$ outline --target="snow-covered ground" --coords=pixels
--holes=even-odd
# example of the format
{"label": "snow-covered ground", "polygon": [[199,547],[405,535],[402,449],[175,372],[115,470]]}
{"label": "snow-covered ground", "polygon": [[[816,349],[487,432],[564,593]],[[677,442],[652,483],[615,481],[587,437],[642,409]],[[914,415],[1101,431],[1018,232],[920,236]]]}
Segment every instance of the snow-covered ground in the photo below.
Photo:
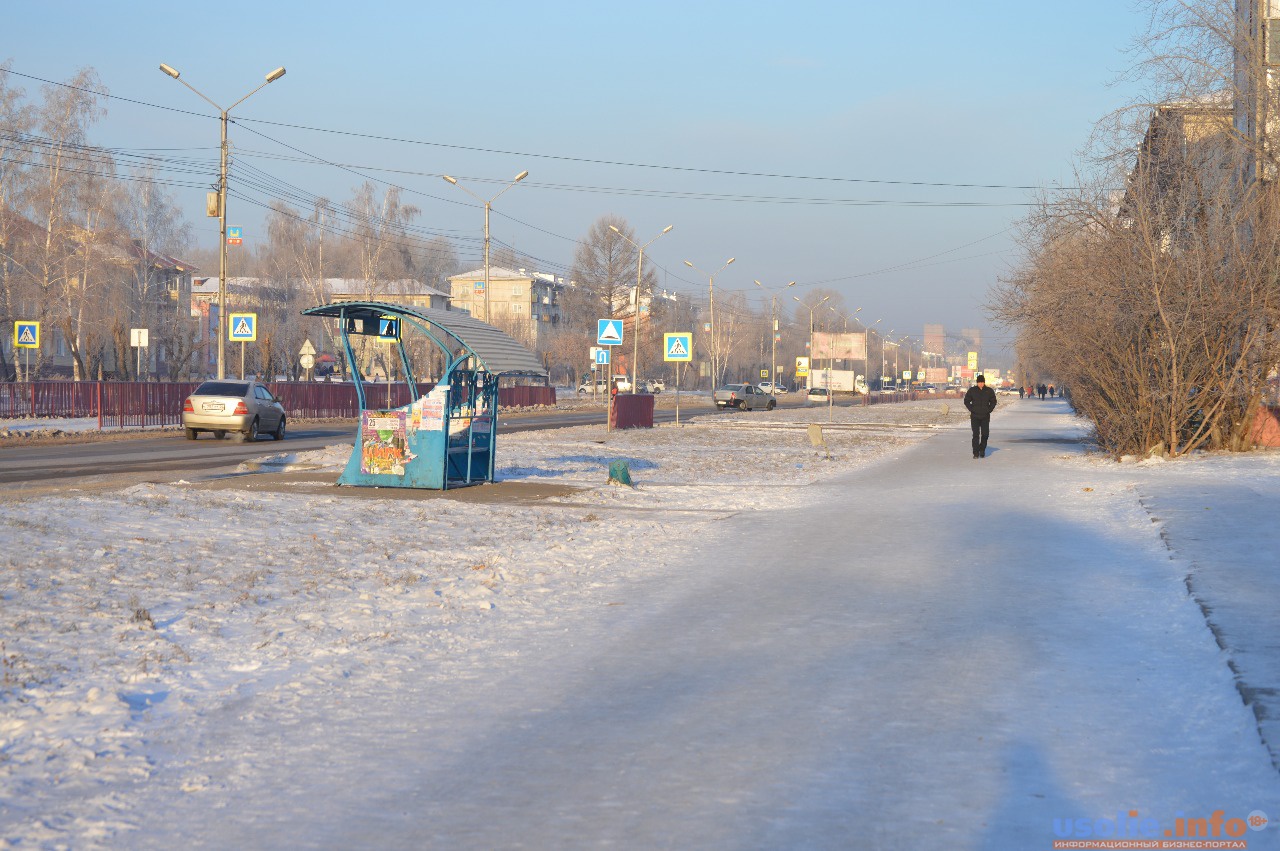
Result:
{"label": "snow-covered ground", "polygon": [[100,427],[97,417],[80,417],[78,418],[0,418],[0,437],[8,433],[19,434],[41,431],[56,432],[79,432],[96,431]]}
{"label": "snow-covered ground", "polygon": [[[1215,513],[1275,512],[1280,454],[1202,458],[1173,463],[1113,464],[1069,442],[1083,431],[1058,403],[1006,403],[997,413],[991,458],[968,460],[968,427],[957,402],[930,401],[868,408],[807,409],[700,417],[687,425],[608,433],[598,426],[500,436],[499,480],[552,482],[580,489],[537,504],[497,505],[447,499],[358,498],[216,488],[201,480],[0,504],[0,847],[536,847],[611,844],[677,847],[1005,847],[1013,834],[1050,848],[1054,818],[1099,818],[1136,806],[1168,823],[1174,811],[1260,809],[1280,817],[1280,782],[1227,663],[1200,611],[1230,615],[1230,636],[1256,660],[1241,669],[1261,689],[1276,672],[1275,618],[1206,581],[1188,598],[1186,575],[1209,572],[1221,542],[1185,533],[1167,517],[1189,509],[1187,482]],[[919,719],[894,716],[873,690],[896,669],[923,718],[946,708],[913,676],[916,666],[966,650],[875,627],[915,594],[920,613],[974,608],[974,595],[990,592],[985,575],[937,574],[938,555],[967,551],[972,533],[1027,542],[1027,564],[995,565],[989,581],[1018,584],[1016,626],[998,643],[975,644],[962,694],[947,699],[957,729],[926,732],[942,775],[977,771],[971,786],[1003,793],[965,796],[893,765],[919,745]],[[787,717],[830,731],[876,719],[861,759],[830,763],[852,740],[818,754]],[[732,682],[753,684],[739,720],[663,713]],[[269,462],[263,469],[340,469],[349,446]],[[1246,558],[1269,540],[1259,529],[1232,565],[1274,585],[1274,560]],[[605,792],[625,775],[628,788],[661,790],[664,814]],[[607,464],[626,459],[637,488],[606,486]],[[811,651],[788,665],[756,669],[794,641]],[[657,649],[687,633],[690,651],[678,664]],[[878,792],[850,766],[876,771],[900,781]],[[832,459],[810,445],[807,422],[822,423]],[[847,597],[841,558],[868,583]],[[1002,676],[1000,665],[1031,660],[1051,668]],[[1025,527],[1026,518],[1060,516],[1062,532]],[[672,786],[686,758],[707,777]],[[596,750],[604,759],[568,770],[561,761]],[[1275,847],[1276,831],[1249,834],[1250,848]],[[868,823],[893,794],[895,822]],[[919,631],[975,630],[960,617]],[[1042,734],[1054,739],[1065,756],[1033,750]],[[841,657],[843,628],[864,638]],[[742,781],[743,789],[716,786],[717,770]],[[840,618],[857,605],[873,606],[851,625]],[[580,691],[602,673],[610,693]],[[593,738],[604,728],[623,738],[605,746]],[[861,819],[863,843],[840,830]],[[1090,664],[1112,660],[1089,684]],[[960,676],[943,666],[926,680]],[[1055,674],[1076,693],[1054,692]],[[803,633],[830,619],[830,633]],[[998,477],[956,484],[957,475]]]}

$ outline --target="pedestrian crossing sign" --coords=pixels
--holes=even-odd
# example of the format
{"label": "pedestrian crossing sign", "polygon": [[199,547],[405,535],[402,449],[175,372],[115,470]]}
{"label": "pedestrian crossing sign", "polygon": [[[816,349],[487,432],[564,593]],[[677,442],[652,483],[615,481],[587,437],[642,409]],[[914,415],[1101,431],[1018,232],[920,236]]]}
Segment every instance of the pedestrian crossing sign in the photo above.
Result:
{"label": "pedestrian crossing sign", "polygon": [[40,349],[40,323],[32,321],[17,321],[14,326],[14,341],[15,348]]}
{"label": "pedestrian crossing sign", "polygon": [[229,342],[256,342],[257,336],[256,313],[231,313],[229,317]]}
{"label": "pedestrian crossing sign", "polygon": [[621,320],[615,319],[600,319],[598,322],[598,335],[597,344],[601,346],[608,346],[621,345],[623,338],[623,324]]}
{"label": "pedestrian crossing sign", "polygon": [[692,358],[692,334],[688,332],[664,333],[664,361],[673,362],[690,362]]}
{"label": "pedestrian crossing sign", "polygon": [[378,338],[380,342],[396,342],[400,337],[400,322],[398,318],[394,317],[383,316],[378,319]]}

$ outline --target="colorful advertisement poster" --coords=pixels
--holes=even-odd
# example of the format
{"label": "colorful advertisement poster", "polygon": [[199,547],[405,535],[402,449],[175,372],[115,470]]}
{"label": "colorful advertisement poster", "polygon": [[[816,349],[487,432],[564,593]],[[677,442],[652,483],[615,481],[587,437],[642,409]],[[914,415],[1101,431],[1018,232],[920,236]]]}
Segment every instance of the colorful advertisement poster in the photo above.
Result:
{"label": "colorful advertisement poster", "polygon": [[443,431],[445,412],[447,406],[448,384],[440,384],[433,388],[422,401],[422,429],[429,431]]}
{"label": "colorful advertisement poster", "polygon": [[404,466],[411,458],[407,448],[406,431],[407,411],[363,411],[361,427],[361,473],[373,475],[404,475]]}

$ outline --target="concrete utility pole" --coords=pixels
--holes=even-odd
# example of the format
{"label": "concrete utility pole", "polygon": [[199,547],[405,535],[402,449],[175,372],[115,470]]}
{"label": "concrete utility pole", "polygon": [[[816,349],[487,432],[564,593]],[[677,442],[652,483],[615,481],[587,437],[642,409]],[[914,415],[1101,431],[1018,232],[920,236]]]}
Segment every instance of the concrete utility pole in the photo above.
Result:
{"label": "concrete utility pole", "polygon": [[611,224],[609,228],[620,237],[639,250],[639,255],[637,267],[637,280],[633,302],[633,357],[631,365],[632,374],[631,379],[632,395],[637,392],[639,376],[638,359],[638,347],[640,300],[640,291],[642,279],[643,261],[644,250],[655,241],[672,230],[674,225],[669,225],[653,238],[643,245],[638,245],[624,234],[615,226]]}
{"label": "concrete utility pole", "polygon": [[219,323],[217,351],[217,378],[225,379],[225,345],[227,336],[226,321],[226,292],[228,269],[227,258],[227,230],[228,134],[229,112],[266,86],[285,75],[287,69],[280,67],[266,75],[265,82],[225,109],[180,78],[180,72],[166,64],[160,63],[160,70],[184,85],[220,112],[221,132],[220,177],[218,199],[218,217],[220,221],[220,267],[218,301]]}
{"label": "concrete utility pole", "polygon": [[[810,388],[813,386],[813,373],[816,360],[816,356],[814,352],[814,311],[824,303],[829,300],[830,296],[825,297],[815,305],[811,306],[807,305],[798,297],[793,296],[793,300],[795,300],[803,306],[807,307],[810,313],[810,333],[808,355],[810,361],[809,370],[809,379],[807,383]],[[829,387],[827,392],[830,393]]]}
{"label": "concrete utility pole", "polygon": [[[716,331],[714,304],[714,278],[737,259],[731,256],[718,271],[709,275],[709,304],[711,333],[712,379],[713,391],[720,380],[720,371],[719,348]],[[689,261],[685,259],[684,264],[702,274],[708,274],[701,270]]]}
{"label": "concrete utility pole", "polygon": [[[779,328],[778,324],[776,304],[776,295],[771,294],[771,340],[772,344],[770,369],[771,375],[771,385],[773,394],[777,395],[778,378],[777,369],[776,347]],[[796,282],[794,280],[785,285],[784,289],[794,286]],[[763,290],[764,286],[758,279],[753,282]]]}
{"label": "concrete utility pole", "polygon": [[490,311],[490,217],[492,203],[506,191],[527,177],[530,172],[526,170],[521,172],[493,198],[486,200],[472,192],[462,185],[454,178],[448,175],[441,176],[445,180],[483,203],[485,211],[483,245],[484,261],[484,322],[491,324]]}

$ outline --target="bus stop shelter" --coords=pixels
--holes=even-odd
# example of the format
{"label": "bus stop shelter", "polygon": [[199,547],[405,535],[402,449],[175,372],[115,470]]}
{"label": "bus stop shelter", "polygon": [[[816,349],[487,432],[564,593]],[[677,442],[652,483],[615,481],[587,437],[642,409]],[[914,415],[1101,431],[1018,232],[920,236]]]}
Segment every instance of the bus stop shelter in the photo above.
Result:
{"label": "bus stop shelter", "polygon": [[[369,301],[331,303],[302,311],[303,315],[335,319],[359,402],[360,420],[355,446],[338,484],[359,486],[420,488],[441,490],[494,480],[499,379],[508,375],[546,379],[547,373],[533,353],[505,333],[462,312]],[[413,402],[395,409],[371,407],[353,340],[390,347],[386,354],[402,368]],[[433,386],[422,393],[418,380],[434,361],[440,373]]]}

